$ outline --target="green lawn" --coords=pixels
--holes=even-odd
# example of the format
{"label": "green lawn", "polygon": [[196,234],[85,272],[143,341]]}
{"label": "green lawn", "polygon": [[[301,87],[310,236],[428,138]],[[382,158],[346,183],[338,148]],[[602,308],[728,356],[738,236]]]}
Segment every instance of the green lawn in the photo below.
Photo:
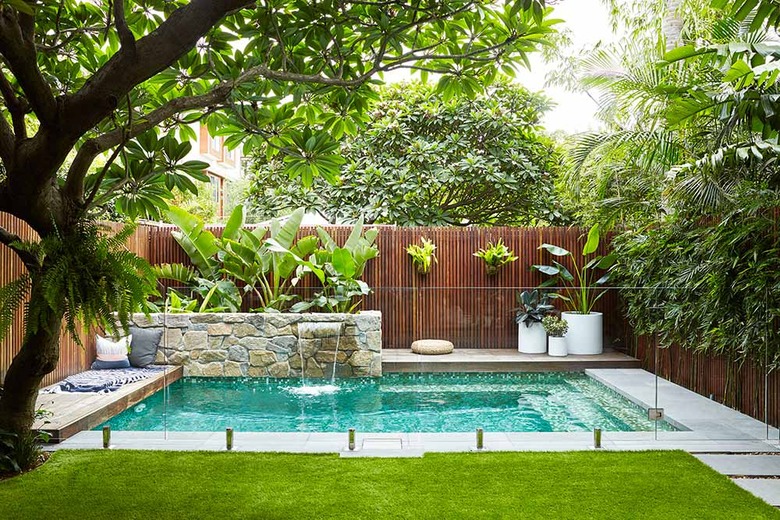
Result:
{"label": "green lawn", "polygon": [[58,451],[41,469],[0,483],[0,519],[64,519],[263,518],[286,519],[325,518],[374,519],[385,518],[580,518],[739,519],[780,517],[779,513],[684,452],[601,452],[430,454],[421,459],[340,459],[334,455],[178,452],[102,451]]}

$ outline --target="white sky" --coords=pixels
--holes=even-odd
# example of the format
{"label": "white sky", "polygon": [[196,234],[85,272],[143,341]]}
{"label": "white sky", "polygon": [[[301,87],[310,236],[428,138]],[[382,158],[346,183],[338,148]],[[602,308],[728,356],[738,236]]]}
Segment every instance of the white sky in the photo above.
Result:
{"label": "white sky", "polygon": [[[546,130],[550,132],[561,130],[567,133],[575,133],[598,128],[599,122],[593,118],[597,108],[595,102],[585,94],[573,93],[558,87],[545,87],[545,79],[552,66],[544,62],[540,53],[530,55],[531,69],[519,68],[515,79],[531,91],[540,91],[553,100],[556,105],[541,121]],[[612,33],[607,10],[600,0],[561,0],[554,8],[551,18],[562,19],[563,23],[556,25],[557,30],[568,29],[572,41],[571,52],[600,41],[607,43],[616,39]],[[405,70],[397,70],[385,73],[384,80],[390,82],[409,80],[410,74]]]}
{"label": "white sky", "polygon": [[[544,87],[545,77],[551,66],[545,63],[539,54],[531,56],[532,67],[530,72],[525,69],[520,69],[517,75],[517,80],[532,91],[542,91],[557,104],[543,119],[543,124],[548,131],[562,130],[568,133],[574,133],[596,128],[598,124],[594,117],[597,108],[595,102],[584,94],[572,93],[557,87]],[[606,43],[615,40],[609,24],[608,13],[600,0],[565,0],[556,6],[552,18],[563,19],[564,23],[558,25],[558,29],[569,28],[574,50],[601,41]]]}

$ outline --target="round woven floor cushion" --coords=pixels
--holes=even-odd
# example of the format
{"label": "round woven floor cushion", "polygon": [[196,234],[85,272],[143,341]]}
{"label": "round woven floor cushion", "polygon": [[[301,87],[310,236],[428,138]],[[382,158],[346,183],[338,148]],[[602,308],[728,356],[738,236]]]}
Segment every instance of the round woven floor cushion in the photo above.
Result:
{"label": "round woven floor cushion", "polygon": [[453,344],[449,341],[443,340],[425,339],[412,342],[411,348],[414,353],[431,355],[442,354],[448,354],[453,352]]}

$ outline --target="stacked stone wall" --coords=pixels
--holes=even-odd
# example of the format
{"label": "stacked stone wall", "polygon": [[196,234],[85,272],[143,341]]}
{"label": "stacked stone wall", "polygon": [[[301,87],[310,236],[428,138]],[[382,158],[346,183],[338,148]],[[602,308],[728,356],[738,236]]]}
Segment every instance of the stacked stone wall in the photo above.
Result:
{"label": "stacked stone wall", "polygon": [[164,331],[155,362],[183,366],[185,376],[270,377],[300,377],[303,371],[307,377],[330,377],[335,369],[335,377],[381,376],[381,351],[382,347],[381,314],[375,310],[357,314],[240,313],[154,314],[149,317],[139,314],[134,316],[134,324],[139,327]]}

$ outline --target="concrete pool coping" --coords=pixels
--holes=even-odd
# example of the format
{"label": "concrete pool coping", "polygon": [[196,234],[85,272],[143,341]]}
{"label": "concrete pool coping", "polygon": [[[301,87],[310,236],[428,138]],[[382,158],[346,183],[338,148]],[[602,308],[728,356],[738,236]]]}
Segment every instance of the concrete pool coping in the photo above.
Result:
{"label": "concrete pool coping", "polygon": [[[602,448],[608,450],[664,450],[679,449],[690,452],[729,453],[779,452],[778,431],[759,421],[658,377],[658,405],[664,409],[667,420],[687,430],[683,431],[634,432],[602,432]],[[453,452],[476,451],[476,433],[356,433],[356,450],[347,449],[347,433],[265,432],[238,432],[234,434],[234,451],[313,453],[338,453],[344,456],[420,456],[426,452]],[[114,431],[111,438],[111,448],[184,451],[226,451],[226,432]],[[593,450],[593,432],[497,432],[485,431],[483,451],[564,451]],[[592,369],[584,372],[643,408],[654,407],[656,400],[656,376],[641,369]],[[102,431],[83,431],[50,449],[94,449],[102,447]]]}

